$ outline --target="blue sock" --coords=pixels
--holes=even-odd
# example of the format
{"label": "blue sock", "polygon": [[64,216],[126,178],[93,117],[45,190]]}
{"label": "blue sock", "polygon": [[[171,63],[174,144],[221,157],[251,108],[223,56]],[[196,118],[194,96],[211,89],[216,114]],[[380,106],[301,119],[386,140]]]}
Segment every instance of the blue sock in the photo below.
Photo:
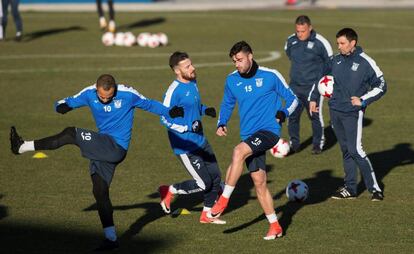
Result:
{"label": "blue sock", "polygon": [[104,228],[104,233],[106,238],[112,241],[116,241],[117,239],[116,233],[115,231],[115,227],[113,226],[108,227]]}

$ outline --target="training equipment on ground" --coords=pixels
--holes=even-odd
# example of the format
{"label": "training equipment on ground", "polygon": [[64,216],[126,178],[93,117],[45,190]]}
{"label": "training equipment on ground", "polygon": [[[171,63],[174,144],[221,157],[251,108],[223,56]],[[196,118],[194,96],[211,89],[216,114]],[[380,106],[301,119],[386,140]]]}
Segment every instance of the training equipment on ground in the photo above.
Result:
{"label": "training equipment on ground", "polygon": [[158,39],[158,36],[154,34],[153,34],[148,38],[147,45],[147,46],[151,48],[155,48],[161,45],[160,44],[160,43]]}
{"label": "training equipment on ground", "polygon": [[107,32],[103,34],[102,39],[102,43],[106,46],[112,46],[114,44],[115,38],[114,34],[110,32]]}
{"label": "training equipment on ground", "polygon": [[115,45],[120,46],[124,46],[124,34],[123,32],[119,32],[115,34]]}
{"label": "training equipment on ground", "polygon": [[326,75],[321,78],[318,83],[318,90],[321,95],[325,97],[329,98],[332,96],[333,92],[334,80],[333,76],[329,75]]}
{"label": "training equipment on ground", "polygon": [[130,47],[132,46],[136,43],[136,39],[133,33],[131,32],[127,32],[125,33],[124,34],[124,46]]}
{"label": "training equipment on ground", "polygon": [[277,158],[283,158],[287,156],[290,150],[290,147],[289,142],[281,138],[280,138],[277,144],[269,150],[272,155]]}
{"label": "training equipment on ground", "polygon": [[168,38],[166,34],[161,32],[157,33],[156,35],[158,38],[158,40],[161,46],[166,46],[168,43]]}
{"label": "training equipment on ground", "polygon": [[291,201],[302,202],[306,200],[308,198],[309,190],[307,184],[300,180],[294,180],[290,182],[289,183],[286,188],[286,195],[290,202]]}
{"label": "training equipment on ground", "polygon": [[43,159],[48,157],[45,153],[41,152],[39,152],[35,153],[32,157],[32,158],[37,159]]}
{"label": "training equipment on ground", "polygon": [[148,40],[151,36],[151,34],[147,32],[142,32],[144,33],[140,33],[137,37],[137,44],[142,47],[146,47],[148,44]]}

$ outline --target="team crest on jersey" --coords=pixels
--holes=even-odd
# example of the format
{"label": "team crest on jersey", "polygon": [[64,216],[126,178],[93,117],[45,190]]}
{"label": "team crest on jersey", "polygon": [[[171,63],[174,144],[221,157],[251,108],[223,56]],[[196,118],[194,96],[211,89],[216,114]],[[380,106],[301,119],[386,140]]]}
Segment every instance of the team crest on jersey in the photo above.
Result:
{"label": "team crest on jersey", "polygon": [[187,98],[190,94],[190,90],[189,92],[188,90],[185,96],[187,96]]}
{"label": "team crest on jersey", "polygon": [[114,104],[115,108],[121,108],[122,104],[122,99],[118,100],[114,100]]}
{"label": "team crest on jersey", "polygon": [[314,46],[314,42],[310,41],[309,41],[307,45],[308,50],[309,49],[312,49]]}
{"label": "team crest on jersey", "polygon": [[258,87],[262,87],[263,83],[263,78],[259,78],[255,79],[256,81],[256,86]]}
{"label": "team crest on jersey", "polygon": [[359,64],[354,62],[351,68],[353,71],[357,71],[357,70],[359,66]]}

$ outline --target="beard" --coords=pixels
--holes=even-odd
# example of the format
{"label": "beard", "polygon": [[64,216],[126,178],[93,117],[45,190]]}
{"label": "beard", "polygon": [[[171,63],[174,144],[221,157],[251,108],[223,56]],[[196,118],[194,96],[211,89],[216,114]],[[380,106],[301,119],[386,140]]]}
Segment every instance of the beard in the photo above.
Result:
{"label": "beard", "polygon": [[192,81],[196,79],[196,73],[195,71],[192,73],[188,73],[190,74],[185,73],[185,74],[183,73],[182,77],[187,80]]}

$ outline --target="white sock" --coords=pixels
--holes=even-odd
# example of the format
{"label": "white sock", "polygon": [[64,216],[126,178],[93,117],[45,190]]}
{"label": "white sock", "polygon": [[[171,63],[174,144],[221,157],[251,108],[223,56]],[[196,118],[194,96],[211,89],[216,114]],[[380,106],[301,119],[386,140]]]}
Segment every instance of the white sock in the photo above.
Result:
{"label": "white sock", "polygon": [[169,187],[169,191],[174,194],[177,194],[178,193],[177,189],[172,186],[174,185],[170,185]]}
{"label": "white sock", "polygon": [[277,217],[275,213],[271,213],[273,214],[266,215],[267,218],[270,224],[274,223],[278,221]]}
{"label": "white sock", "polygon": [[203,207],[203,212],[207,212],[211,210],[211,207]]}
{"label": "white sock", "polygon": [[28,151],[35,151],[34,146],[34,141],[24,141],[24,143],[20,146],[19,151],[20,154]]}
{"label": "white sock", "polygon": [[115,227],[113,226],[108,227],[104,228],[104,233],[106,238],[112,241],[116,241],[117,239],[116,233],[115,231]]}
{"label": "white sock", "polygon": [[235,186],[230,186],[226,184],[223,191],[222,196],[228,199],[229,199],[232,193],[235,188]]}

